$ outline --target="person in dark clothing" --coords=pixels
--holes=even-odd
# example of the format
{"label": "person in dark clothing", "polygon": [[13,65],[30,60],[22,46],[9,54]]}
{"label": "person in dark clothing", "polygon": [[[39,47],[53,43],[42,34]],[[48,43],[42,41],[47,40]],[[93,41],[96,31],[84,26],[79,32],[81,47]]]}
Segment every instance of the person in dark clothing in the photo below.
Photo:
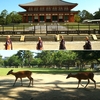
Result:
{"label": "person in dark clothing", "polygon": [[84,50],[91,50],[92,48],[91,43],[88,37],[86,35],[86,41],[84,47],[83,45]]}
{"label": "person in dark clothing", "polygon": [[43,48],[43,43],[41,37],[40,38],[39,36],[37,45],[36,49],[38,50],[42,50]]}
{"label": "person in dark clothing", "polygon": [[7,42],[3,45],[5,46],[5,50],[12,50],[13,49],[12,42],[9,35],[8,34],[6,41]]}
{"label": "person in dark clothing", "polygon": [[60,42],[59,50],[65,50],[66,49],[65,45],[65,41],[63,36],[60,36],[61,41]]}

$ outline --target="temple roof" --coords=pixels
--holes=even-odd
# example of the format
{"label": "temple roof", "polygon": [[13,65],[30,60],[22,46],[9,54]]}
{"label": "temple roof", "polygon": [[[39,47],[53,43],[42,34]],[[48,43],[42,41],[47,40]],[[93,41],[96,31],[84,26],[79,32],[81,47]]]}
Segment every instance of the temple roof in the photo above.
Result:
{"label": "temple roof", "polygon": [[74,6],[79,5],[77,3],[65,2],[67,1],[59,0],[35,0],[35,1],[24,4],[20,4],[18,5],[22,7],[25,6],[49,6],[47,5],[52,6],[57,5],[58,6],[62,6],[60,5],[67,6],[65,5],[70,6]]}

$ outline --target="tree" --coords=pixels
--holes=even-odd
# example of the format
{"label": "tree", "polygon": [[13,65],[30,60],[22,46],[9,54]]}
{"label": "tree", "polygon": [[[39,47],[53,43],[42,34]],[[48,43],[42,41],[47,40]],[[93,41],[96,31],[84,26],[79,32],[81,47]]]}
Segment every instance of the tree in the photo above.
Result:
{"label": "tree", "polygon": [[6,17],[8,13],[8,11],[6,9],[2,11],[0,15],[0,24],[4,25],[5,23],[6,25]]}
{"label": "tree", "polygon": [[94,19],[100,19],[100,9],[99,7],[99,11],[94,12]]}
{"label": "tree", "polygon": [[15,11],[12,11],[9,15],[8,12],[6,9],[2,11],[0,15],[0,24],[4,25],[7,24],[14,23],[18,23],[22,22],[22,16],[20,15]]}
{"label": "tree", "polygon": [[45,64],[45,67],[47,67],[53,63],[53,51],[42,51],[42,52],[37,54],[36,58],[39,58],[43,61],[41,62],[44,66]]}
{"label": "tree", "polygon": [[4,62],[1,55],[0,56],[0,66],[1,68],[4,64]]}
{"label": "tree", "polygon": [[76,13],[74,17],[75,21],[76,22],[80,22],[81,21],[81,17],[77,14]]}
{"label": "tree", "polygon": [[68,67],[69,70],[69,65],[70,61],[75,61],[77,55],[75,55],[77,54],[72,51],[57,51],[56,53],[55,51],[54,61],[56,65],[57,66],[61,68],[63,65],[67,65],[65,66]]}
{"label": "tree", "polygon": [[8,58],[7,58],[5,59],[4,60],[4,67],[5,67],[9,66],[8,62]]}
{"label": "tree", "polygon": [[24,50],[19,50],[16,55],[17,57],[18,55],[18,59],[20,60],[20,64],[22,68],[24,64]]}
{"label": "tree", "polygon": [[8,24],[12,23],[12,20],[10,15],[7,15],[6,20],[6,24]]}
{"label": "tree", "polygon": [[33,68],[34,66],[41,67],[43,64],[43,60],[42,62],[41,58],[34,58],[31,62],[30,64]]}
{"label": "tree", "polygon": [[20,63],[22,67],[25,66],[29,66],[30,68],[30,64],[33,58],[33,53],[31,51],[27,50],[19,50],[16,55],[16,57],[17,55],[19,60],[20,58]]}
{"label": "tree", "polygon": [[84,67],[85,62],[86,63],[89,63],[89,61],[91,65],[94,61],[95,61],[100,64],[100,51],[73,51],[77,53],[77,61],[79,61],[78,64],[79,62],[80,70]]}
{"label": "tree", "polygon": [[18,56],[15,55],[11,56],[8,60],[8,64],[10,67],[13,66],[17,68],[18,68],[19,65],[20,67],[20,59],[19,61]]}
{"label": "tree", "polygon": [[66,65],[70,63],[69,62],[75,61],[76,57],[76,53],[75,53],[71,51],[42,51],[41,53],[37,54],[36,58],[40,59],[39,58],[43,61],[40,63],[46,66],[44,67],[48,67],[55,66],[59,68],[60,68],[65,65],[67,66],[65,67],[70,67]]}
{"label": "tree", "polygon": [[28,50],[25,50],[24,53],[24,64],[25,66],[29,66],[30,67],[31,62],[33,59],[33,53]]}
{"label": "tree", "polygon": [[82,21],[86,19],[93,19],[93,15],[87,11],[86,10],[82,10],[84,11],[80,12],[80,14]]}
{"label": "tree", "polygon": [[8,13],[8,11],[6,9],[1,12],[1,16],[4,18],[6,18],[6,17]]}
{"label": "tree", "polygon": [[17,13],[16,11],[12,11],[9,15],[11,17],[12,21],[12,23],[18,23],[22,22],[22,16]]}

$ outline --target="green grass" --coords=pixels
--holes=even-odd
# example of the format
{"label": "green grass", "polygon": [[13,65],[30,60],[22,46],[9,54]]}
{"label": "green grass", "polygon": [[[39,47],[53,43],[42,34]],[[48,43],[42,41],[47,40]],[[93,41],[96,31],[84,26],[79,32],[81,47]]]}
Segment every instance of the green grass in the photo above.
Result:
{"label": "green grass", "polygon": [[[33,73],[44,74],[66,74],[71,72],[74,73],[79,72],[79,69],[75,69],[71,68],[70,70],[65,69],[61,69],[49,68],[0,68],[0,76],[6,76],[9,70],[13,69],[14,71],[15,72],[25,70],[29,70],[33,72]],[[87,70],[89,69],[85,70],[87,69],[84,70],[81,71],[90,71],[92,70]]]}
{"label": "green grass", "polygon": [[[32,26],[33,25],[35,24],[30,25],[32,24],[26,23],[27,24],[23,23],[22,23],[20,24],[14,24],[14,30],[23,30],[23,27],[27,28]],[[13,31],[13,24],[9,25],[4,25],[4,30],[9,31]],[[2,26],[0,26],[0,31],[3,30]]]}
{"label": "green grass", "polygon": [[[30,26],[37,25],[37,23],[31,23],[33,24],[29,23],[21,23],[19,24],[14,24],[14,30],[23,30],[23,26],[25,26],[25,28],[32,27]],[[60,23],[60,25],[64,26],[70,29],[74,29],[77,30],[78,28],[78,23],[74,23],[76,22],[72,23]],[[88,30],[89,29],[89,25],[87,24],[79,23],[79,29],[87,29]],[[90,30],[97,29],[99,29],[99,25],[97,24],[90,24]],[[12,30],[13,30],[13,24],[11,25],[5,25],[4,30],[7,30],[5,31],[9,30],[7,31]],[[2,26],[0,26],[0,30],[2,30]],[[50,23],[47,23],[47,25],[50,25]]]}
{"label": "green grass", "polygon": [[[70,29],[78,29],[78,23],[68,23],[64,24],[61,24],[64,26]],[[85,29],[89,30],[89,25],[88,24],[84,24],[80,23],[79,26],[80,31],[81,29]],[[97,24],[90,24],[90,30],[97,29],[99,29],[99,25]]]}
{"label": "green grass", "polygon": [[9,70],[13,69],[15,71],[23,70],[20,68],[0,68],[0,76],[6,76]]}

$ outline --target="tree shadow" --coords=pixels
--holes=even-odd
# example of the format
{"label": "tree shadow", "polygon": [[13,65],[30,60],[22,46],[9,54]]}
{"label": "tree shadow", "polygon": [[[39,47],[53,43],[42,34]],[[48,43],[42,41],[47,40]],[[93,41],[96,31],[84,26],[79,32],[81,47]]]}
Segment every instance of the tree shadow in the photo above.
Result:
{"label": "tree shadow", "polygon": [[[15,79],[4,79],[0,80],[0,95],[1,99],[0,100],[3,100],[7,98],[9,100],[100,100],[99,92],[100,90],[99,82],[97,82],[97,89],[94,89],[94,85],[92,86],[93,85],[88,85],[87,89],[80,86],[77,90],[76,86],[77,88],[77,80],[74,82],[64,82],[58,79],[50,82],[43,82],[43,79],[34,79],[34,86],[32,87],[27,87],[29,81],[27,80],[29,79],[23,79],[23,82],[24,86],[20,86],[20,79],[13,88],[13,85],[12,87],[14,80]],[[88,81],[84,82],[82,83],[84,84],[88,83],[86,82]],[[74,87],[72,86],[75,85]]]}
{"label": "tree shadow", "polygon": [[[99,89],[93,90],[95,89],[85,89],[81,88],[79,89],[71,88],[67,88],[65,89],[60,89],[56,90],[58,89],[53,90],[51,89],[48,91],[41,91],[43,92],[39,91],[30,90],[26,90],[23,92],[19,92],[20,97],[21,98],[17,100],[99,100],[100,99],[99,94]],[[23,96],[24,95],[26,96]]]}

